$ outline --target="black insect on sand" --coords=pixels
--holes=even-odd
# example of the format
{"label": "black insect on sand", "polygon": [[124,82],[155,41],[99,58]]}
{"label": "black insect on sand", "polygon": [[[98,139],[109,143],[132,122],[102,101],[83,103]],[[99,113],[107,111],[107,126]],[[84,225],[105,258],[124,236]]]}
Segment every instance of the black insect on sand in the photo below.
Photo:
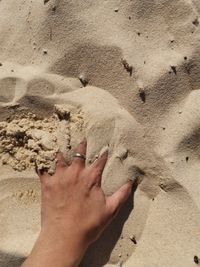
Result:
{"label": "black insect on sand", "polygon": [[130,75],[131,76],[133,72],[133,66],[129,65],[129,63],[125,60],[127,59],[122,59],[122,63],[124,67],[126,70]]}
{"label": "black insect on sand", "polygon": [[196,19],[194,19],[192,23],[193,23],[193,25],[197,26],[195,27],[199,26],[199,21],[197,17]]}
{"label": "black insect on sand", "polygon": [[195,255],[194,257],[194,261],[197,265],[198,264],[200,263],[199,258],[199,257]]}
{"label": "black insect on sand", "polygon": [[171,66],[171,68],[175,75],[177,74],[176,66]]}
{"label": "black insect on sand", "polygon": [[143,103],[147,102],[146,101],[146,94],[144,90],[145,89],[140,89],[139,92],[139,96]]}

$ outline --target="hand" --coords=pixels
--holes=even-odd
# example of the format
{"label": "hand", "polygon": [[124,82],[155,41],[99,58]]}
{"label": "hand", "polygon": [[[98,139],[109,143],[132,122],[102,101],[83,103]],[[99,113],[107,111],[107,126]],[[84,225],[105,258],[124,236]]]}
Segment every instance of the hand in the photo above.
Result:
{"label": "hand", "polygon": [[[49,251],[53,245],[52,251],[55,252],[55,247],[58,247],[59,257],[64,257],[63,265],[56,262],[56,266],[76,266],[79,262],[84,253],[90,244],[98,238],[105,228],[112,220],[117,213],[121,206],[127,199],[131,193],[132,183],[130,180],[111,196],[106,197],[101,188],[101,182],[102,174],[109,154],[105,153],[98,159],[90,165],[86,166],[84,158],[75,157],[68,167],[63,156],[60,152],[57,156],[57,164],[55,173],[52,177],[46,172],[39,171],[39,175],[41,183],[42,194],[41,221],[41,232],[37,242],[40,249],[44,248]],[[82,155],[86,155],[86,149],[87,143],[85,139],[78,147],[76,151]],[[43,266],[41,265],[33,265],[36,266]]]}

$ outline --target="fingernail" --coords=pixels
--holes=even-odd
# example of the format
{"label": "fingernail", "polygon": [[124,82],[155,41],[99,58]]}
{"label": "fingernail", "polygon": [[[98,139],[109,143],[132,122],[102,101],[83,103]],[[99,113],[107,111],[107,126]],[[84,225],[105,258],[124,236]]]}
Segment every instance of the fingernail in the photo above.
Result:
{"label": "fingernail", "polygon": [[108,157],[109,151],[105,151],[105,152],[102,153],[104,154],[101,154],[101,157]]}
{"label": "fingernail", "polygon": [[129,181],[132,181],[134,183],[137,179],[139,177],[133,176],[130,178],[129,177]]}
{"label": "fingernail", "polygon": [[38,169],[36,170],[38,170],[37,174],[41,176],[42,175],[46,172],[48,172],[48,168],[42,167],[44,168]]}
{"label": "fingernail", "polygon": [[84,137],[82,141],[80,143],[82,144],[87,143],[87,139]]}
{"label": "fingernail", "polygon": [[102,149],[100,153],[100,157],[104,156],[108,156],[109,152],[109,148],[107,147],[106,147]]}
{"label": "fingernail", "polygon": [[47,168],[43,168],[39,169],[39,168],[36,161],[35,160],[35,164],[34,168],[37,175],[41,175],[45,172],[49,170]]}

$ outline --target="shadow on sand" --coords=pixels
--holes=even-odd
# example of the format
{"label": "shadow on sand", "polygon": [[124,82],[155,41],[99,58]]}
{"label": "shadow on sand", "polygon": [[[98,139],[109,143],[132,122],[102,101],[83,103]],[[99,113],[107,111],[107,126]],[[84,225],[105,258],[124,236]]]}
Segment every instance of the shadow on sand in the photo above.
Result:
{"label": "shadow on sand", "polygon": [[86,253],[80,265],[80,267],[101,267],[108,263],[111,254],[114,247],[121,235],[124,223],[125,223],[134,207],[134,194],[136,190],[136,187],[134,187],[131,195],[127,201],[121,209],[118,214],[112,222],[106,229],[103,233],[101,237],[92,245],[90,247]]}
{"label": "shadow on sand", "polygon": [[25,260],[26,259],[25,257],[21,255],[8,253],[1,251],[0,252],[0,266],[3,267],[20,267]]}

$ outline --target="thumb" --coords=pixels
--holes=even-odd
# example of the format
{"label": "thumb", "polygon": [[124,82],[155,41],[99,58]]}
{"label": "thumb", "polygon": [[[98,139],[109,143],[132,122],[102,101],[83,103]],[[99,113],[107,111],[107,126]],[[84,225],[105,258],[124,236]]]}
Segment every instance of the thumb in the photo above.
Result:
{"label": "thumb", "polygon": [[130,195],[132,190],[133,182],[134,181],[128,181],[127,183],[122,186],[112,195],[108,197],[107,196],[106,202],[107,210],[108,214],[112,217],[116,216],[115,215],[118,211],[123,203],[125,203],[128,198]]}

